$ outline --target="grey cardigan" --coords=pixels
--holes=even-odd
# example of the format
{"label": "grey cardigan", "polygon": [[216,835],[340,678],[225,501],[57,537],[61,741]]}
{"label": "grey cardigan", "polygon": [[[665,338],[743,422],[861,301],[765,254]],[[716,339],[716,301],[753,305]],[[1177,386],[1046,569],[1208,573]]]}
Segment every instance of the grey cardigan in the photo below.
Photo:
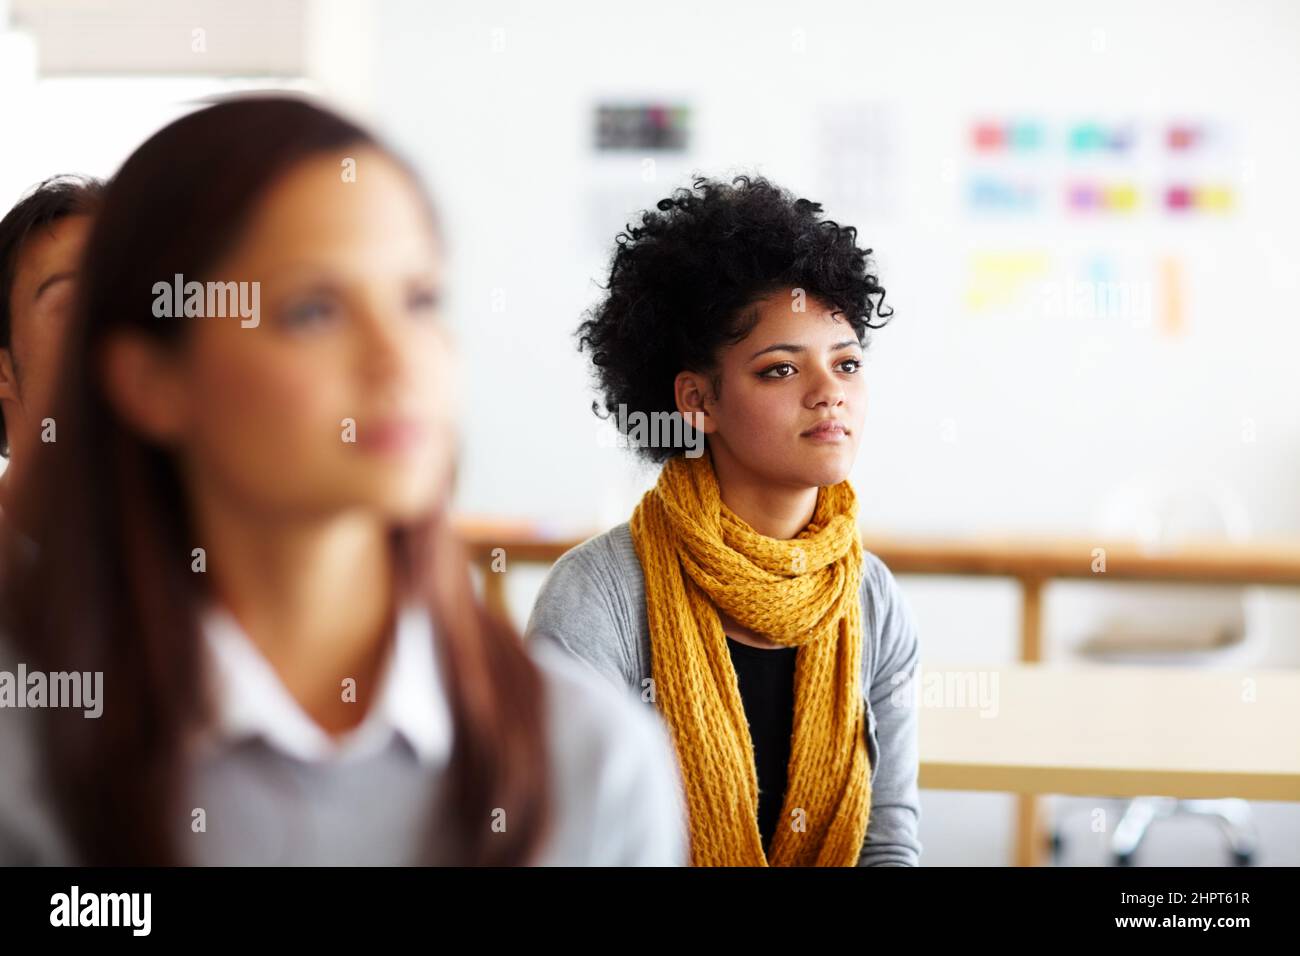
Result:
{"label": "grey cardigan", "polygon": [[[866,703],[872,810],[858,865],[918,865],[922,847],[918,838],[920,811],[917,774],[916,708],[911,705],[920,649],[912,614],[892,575],[878,557],[866,552],[861,592],[864,632],[862,686]],[[528,639],[552,639],[615,685],[632,689],[638,698],[651,674],[651,644],[645,600],[643,572],[633,544],[629,525],[625,522],[563,554],[547,575],[525,629]]]}

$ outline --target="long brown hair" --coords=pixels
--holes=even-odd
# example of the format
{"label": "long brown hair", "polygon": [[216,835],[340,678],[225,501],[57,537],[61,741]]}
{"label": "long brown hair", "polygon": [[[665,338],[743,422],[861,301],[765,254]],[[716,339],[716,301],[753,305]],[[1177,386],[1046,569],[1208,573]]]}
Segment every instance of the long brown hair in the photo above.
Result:
{"label": "long brown hair", "polygon": [[[202,279],[235,244],[271,183],[308,157],[366,147],[385,149],[367,131],[330,111],[292,96],[254,96],[217,103],[177,120],[140,145],[112,180],[88,240],[55,415],[56,441],[42,445],[13,504],[22,527],[39,546],[35,558],[25,560],[9,534],[3,588],[6,630],[27,658],[48,670],[103,671],[103,716],[90,721],[74,710],[46,711],[43,765],[58,815],[82,863],[128,865],[186,863],[175,838],[187,765],[187,741],[208,719],[199,619],[207,575],[191,571],[194,537],[185,488],[172,453],[146,440],[118,417],[105,395],[99,367],[106,338],[129,329],[174,346],[184,334],[185,323],[152,318],[152,284],[177,274]],[[516,633],[473,598],[467,560],[448,525],[445,505],[424,521],[392,529],[393,553],[403,597],[423,601],[432,614],[453,718],[454,742],[439,819],[429,821],[426,860],[477,865],[529,864],[546,836],[550,807],[543,729],[541,678]],[[508,808],[508,829],[492,832],[494,809]]]}

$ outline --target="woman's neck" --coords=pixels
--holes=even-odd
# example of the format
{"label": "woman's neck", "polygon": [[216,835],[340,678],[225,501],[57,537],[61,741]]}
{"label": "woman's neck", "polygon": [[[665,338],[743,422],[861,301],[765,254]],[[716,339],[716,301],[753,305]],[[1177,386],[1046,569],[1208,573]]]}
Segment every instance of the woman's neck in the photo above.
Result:
{"label": "woman's neck", "polygon": [[[230,611],[304,709],[327,731],[339,732],[361,722],[383,661],[394,619],[394,568],[384,525],[361,513],[324,519],[290,520],[200,501],[196,508],[197,544],[205,548],[213,596]],[[359,706],[342,700],[341,683],[346,677],[355,679]]]}
{"label": "woman's neck", "polygon": [[740,466],[724,454],[713,454],[712,460],[722,502],[759,534],[776,539],[793,539],[809,524],[815,511],[819,489],[815,487],[805,488],[773,485]]}

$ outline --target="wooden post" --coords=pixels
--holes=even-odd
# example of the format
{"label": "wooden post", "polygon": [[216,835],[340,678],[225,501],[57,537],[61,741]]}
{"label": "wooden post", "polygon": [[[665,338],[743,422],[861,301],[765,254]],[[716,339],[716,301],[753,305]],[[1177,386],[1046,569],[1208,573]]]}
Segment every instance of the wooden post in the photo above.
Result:
{"label": "wooden post", "polygon": [[493,571],[491,567],[491,559],[487,558],[478,562],[483,576],[484,601],[488,610],[502,618],[508,620],[509,613],[505,582],[505,574]]}
{"label": "wooden post", "polygon": [[1022,597],[1020,658],[1021,662],[1039,662],[1043,660],[1042,634],[1042,594],[1044,583],[1042,579],[1025,577],[1021,579]]}
{"label": "wooden post", "polygon": [[[1017,794],[1015,838],[1013,864],[1019,866],[1038,866],[1043,864],[1047,839],[1045,814],[1040,800],[1036,794]],[[1042,595],[1044,580],[1034,577],[1020,577],[1022,593],[1020,659],[1025,662],[1040,662],[1043,658],[1042,629]]]}

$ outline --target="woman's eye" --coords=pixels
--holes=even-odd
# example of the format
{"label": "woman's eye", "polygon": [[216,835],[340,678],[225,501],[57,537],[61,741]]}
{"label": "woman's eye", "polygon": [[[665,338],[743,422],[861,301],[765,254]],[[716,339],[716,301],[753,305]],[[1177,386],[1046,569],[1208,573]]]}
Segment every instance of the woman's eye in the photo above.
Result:
{"label": "woman's eye", "polygon": [[411,311],[424,314],[436,312],[439,305],[439,299],[437,293],[432,290],[425,289],[412,292],[408,297],[408,307]]}
{"label": "woman's eye", "polygon": [[789,377],[794,371],[793,365],[789,363],[779,363],[779,364],[771,366],[760,373],[761,377],[773,379],[779,379]]}
{"label": "woman's eye", "polygon": [[308,327],[334,318],[336,314],[336,308],[332,301],[320,298],[301,301],[283,311],[282,321],[284,325],[293,328]]}
{"label": "woman's eye", "polygon": [[862,361],[858,359],[847,359],[840,363],[841,366],[848,365],[854,366],[850,369],[846,369],[851,373],[855,373],[859,371],[862,365]]}

